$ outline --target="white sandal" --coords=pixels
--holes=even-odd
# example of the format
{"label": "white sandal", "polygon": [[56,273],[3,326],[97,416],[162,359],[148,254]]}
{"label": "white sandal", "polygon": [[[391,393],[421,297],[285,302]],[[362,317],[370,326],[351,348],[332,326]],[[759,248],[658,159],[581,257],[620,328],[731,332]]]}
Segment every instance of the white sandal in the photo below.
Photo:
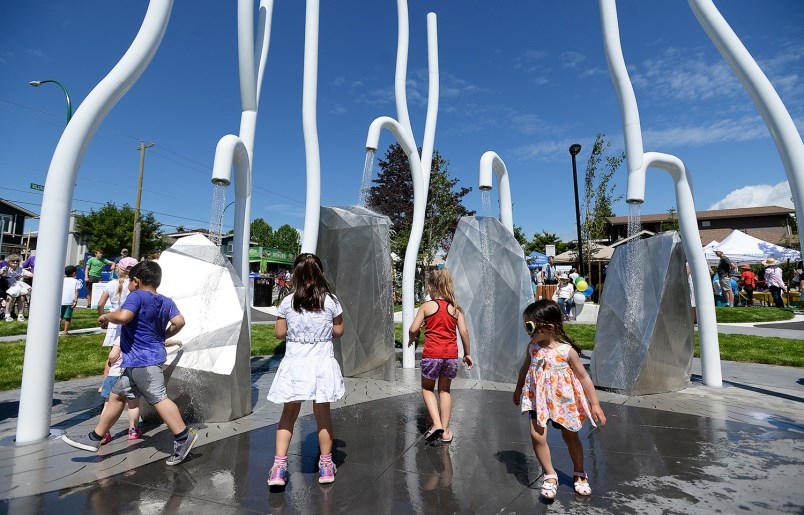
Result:
{"label": "white sandal", "polygon": [[[584,496],[590,496],[592,492],[588,480],[588,475],[584,472],[574,472],[573,475],[575,492],[579,495]],[[577,480],[579,479],[587,480],[582,482]]]}
{"label": "white sandal", "polygon": [[[544,474],[542,477],[542,482],[540,491],[540,495],[544,498],[548,500],[553,500],[556,495],[558,484],[558,476],[555,474]],[[551,479],[556,481],[554,484],[547,481]]]}

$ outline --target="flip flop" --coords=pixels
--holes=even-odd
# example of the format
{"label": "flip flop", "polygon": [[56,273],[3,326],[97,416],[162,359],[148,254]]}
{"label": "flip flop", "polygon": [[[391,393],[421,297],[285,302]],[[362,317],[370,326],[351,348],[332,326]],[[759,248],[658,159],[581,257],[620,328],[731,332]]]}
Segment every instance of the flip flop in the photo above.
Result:
{"label": "flip flop", "polygon": [[450,433],[451,435],[449,439],[443,438],[441,438],[441,442],[446,444],[451,443],[454,437],[454,433]]}
{"label": "flip flop", "polygon": [[425,440],[429,442],[435,441],[435,440],[440,438],[444,431],[442,427],[438,429],[429,429],[425,434]]}

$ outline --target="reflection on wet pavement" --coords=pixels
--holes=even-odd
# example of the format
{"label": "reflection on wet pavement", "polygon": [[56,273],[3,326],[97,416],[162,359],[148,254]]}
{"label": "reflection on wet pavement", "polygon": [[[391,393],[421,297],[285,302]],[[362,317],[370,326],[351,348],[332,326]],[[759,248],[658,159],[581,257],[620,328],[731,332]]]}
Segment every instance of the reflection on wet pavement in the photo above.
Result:
{"label": "reflection on wet pavement", "polygon": [[[541,471],[530,444],[527,421],[511,403],[511,392],[484,390],[453,390],[453,443],[426,443],[422,437],[428,421],[419,394],[409,394],[342,407],[332,411],[335,434],[334,459],[339,468],[335,484],[325,486],[317,484],[317,441],[313,416],[300,417],[289,453],[290,480],[285,488],[270,492],[265,480],[274,455],[275,425],[262,427],[197,447],[182,465],[167,468],[161,460],[77,488],[3,501],[0,508],[11,513],[189,513],[198,514],[253,513],[532,513],[551,512],[640,513],[775,512],[802,513],[802,493],[796,486],[804,452],[801,432],[604,402],[608,425],[600,429],[582,429],[587,468],[593,491],[592,498],[577,497],[572,488],[572,465],[558,430],[549,429],[548,436],[560,483],[555,503],[547,507],[538,500],[538,480]],[[87,466],[99,466],[100,458],[87,454]],[[124,451],[113,459],[124,459]]]}

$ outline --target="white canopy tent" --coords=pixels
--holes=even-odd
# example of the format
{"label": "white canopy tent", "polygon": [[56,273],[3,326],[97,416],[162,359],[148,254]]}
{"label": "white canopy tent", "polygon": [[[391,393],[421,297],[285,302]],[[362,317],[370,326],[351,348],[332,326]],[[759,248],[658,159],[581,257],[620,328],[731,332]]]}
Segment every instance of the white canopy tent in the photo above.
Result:
{"label": "white canopy tent", "polygon": [[708,263],[713,264],[718,263],[719,259],[715,252],[717,250],[722,251],[734,264],[754,264],[759,263],[768,258],[772,257],[782,262],[790,261],[795,262],[801,260],[801,253],[796,250],[780,246],[754,237],[738,230],[734,230],[731,234],[718,244],[714,246],[707,245],[704,249],[705,255]]}

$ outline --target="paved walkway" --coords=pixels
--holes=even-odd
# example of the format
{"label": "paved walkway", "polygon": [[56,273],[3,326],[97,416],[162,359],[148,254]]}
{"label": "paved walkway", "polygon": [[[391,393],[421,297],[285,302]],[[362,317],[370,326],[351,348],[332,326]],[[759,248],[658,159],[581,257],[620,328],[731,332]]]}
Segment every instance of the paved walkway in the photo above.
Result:
{"label": "paved walkway", "polygon": [[[394,382],[346,378],[347,396],[333,406],[338,479],[333,486],[321,487],[316,480],[317,441],[310,403],[304,405],[290,452],[290,482],[284,490],[269,490],[264,481],[274,453],[275,432],[281,408],[264,400],[280,358],[268,357],[252,359],[253,413],[234,422],[194,425],[202,438],[186,462],[173,468],[163,465],[173,441],[165,426],[149,426],[142,441],[127,442],[125,418],[114,427],[115,440],[95,454],[75,450],[57,439],[21,447],[13,444],[20,391],[0,392],[0,513],[216,513],[531,513],[535,512],[654,513],[803,513],[804,497],[798,483],[804,461],[804,371],[797,368],[723,362],[724,388],[707,388],[700,384],[700,361],[694,360],[690,387],[677,393],[631,397],[608,392],[599,392],[609,423],[604,427],[582,429],[586,466],[595,494],[590,498],[576,497],[571,488],[572,466],[558,431],[549,430],[549,440],[560,479],[558,499],[550,506],[537,499],[540,469],[530,445],[527,421],[511,403],[511,384],[459,379],[453,383],[455,439],[451,445],[427,444],[422,436],[428,425],[418,386],[418,371],[398,369]],[[101,406],[96,390],[101,378],[95,377],[56,383],[52,419],[53,431],[88,431],[96,422]],[[803,340],[804,332],[791,329]]]}

